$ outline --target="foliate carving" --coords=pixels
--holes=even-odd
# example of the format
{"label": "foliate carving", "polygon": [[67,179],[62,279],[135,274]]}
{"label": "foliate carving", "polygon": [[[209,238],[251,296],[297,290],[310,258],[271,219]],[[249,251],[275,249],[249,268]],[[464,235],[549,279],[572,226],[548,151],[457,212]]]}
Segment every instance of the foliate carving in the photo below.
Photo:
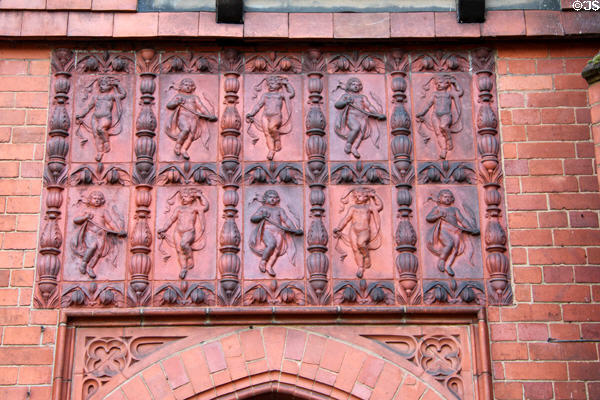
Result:
{"label": "foliate carving", "polygon": [[200,140],[205,150],[209,149],[208,144],[210,137],[210,130],[209,123],[213,123],[217,121],[214,107],[204,92],[203,94],[204,102],[195,94],[196,86],[193,80],[189,78],[184,78],[175,86],[170,87],[178,92],[166,103],[166,108],[171,111],[166,130],[167,136],[175,142],[174,152],[177,157],[182,156],[186,161],[190,158],[188,151],[192,143],[197,140]]}
{"label": "foliate carving", "polygon": [[348,163],[332,165],[331,178],[333,184],[385,184],[389,182],[389,173],[387,169],[384,165],[377,163],[364,163],[358,160],[354,165]]}
{"label": "foliate carving", "polygon": [[288,73],[299,73],[302,69],[302,63],[298,55],[282,53],[272,52],[271,53],[251,54],[246,56],[246,66],[245,68],[247,72],[259,72],[263,73],[266,72],[273,73],[271,72]]}
{"label": "foliate carving", "polygon": [[465,210],[466,214],[462,212],[459,208],[454,206],[455,198],[453,192],[447,189],[444,189],[438,192],[437,199],[432,199],[436,204],[426,216],[426,221],[434,225],[427,232],[426,244],[429,251],[437,257],[437,267],[440,272],[445,272],[452,278],[455,274],[452,266],[458,257],[464,256],[472,266],[474,266],[472,258],[475,244],[469,239],[474,235],[479,235],[479,229],[476,222],[476,215],[464,202],[461,207]]}
{"label": "foliate carving", "polygon": [[218,183],[220,178],[217,174],[212,164],[196,164],[192,165],[186,162],[182,167],[179,165],[168,165],[164,167],[159,171],[157,179],[157,184],[161,185],[178,184],[183,184],[214,185]]}
{"label": "foliate carving", "polygon": [[483,71],[487,71],[492,72],[494,69],[494,55],[491,49],[487,48],[480,48],[472,51],[472,59],[473,69],[479,72]]}
{"label": "foliate carving", "polygon": [[280,282],[273,280],[269,283],[259,283],[251,285],[245,288],[244,301],[244,305],[305,305],[305,300],[304,285],[298,282]]}
{"label": "foliate carving", "polygon": [[250,221],[256,225],[253,230],[250,237],[249,246],[253,253],[260,257],[259,270],[263,273],[268,273],[272,278],[276,276],[274,266],[279,258],[287,253],[290,263],[294,266],[296,262],[295,257],[297,250],[291,236],[294,235],[304,235],[297,217],[289,206],[287,206],[290,216],[280,205],[280,198],[278,192],[274,190],[266,190],[261,198],[254,198],[252,202],[258,201],[261,205],[250,217]]}
{"label": "foliate carving", "polygon": [[[450,75],[439,75],[430,79],[423,87],[423,97],[426,97],[424,108],[415,115],[419,124],[418,130],[426,144],[431,138],[429,132],[433,133],[435,141],[439,151],[439,157],[444,160],[448,152],[453,150],[454,146],[452,135],[461,132],[463,128],[462,107],[461,101],[464,91],[456,79]],[[428,94],[431,87],[433,82],[434,91]]]}
{"label": "foliate carving", "polygon": [[195,53],[191,52],[186,53],[167,53],[162,56],[161,65],[161,69],[163,73],[215,73],[218,69],[218,62],[217,58],[214,54],[204,53]]}
{"label": "foliate carving", "polygon": [[489,303],[499,305],[512,303],[512,290],[509,283],[508,268],[508,259],[506,255],[506,234],[502,222],[501,196],[500,191],[503,176],[498,157],[499,151],[499,144],[497,136],[497,127],[498,123],[495,111],[491,105],[493,101],[493,55],[491,50],[483,48],[473,52],[473,63],[476,73],[476,86],[478,90],[478,109],[476,118],[478,151],[480,158],[479,178],[482,183],[485,191],[483,197],[486,208],[486,223],[484,231],[485,243],[485,264],[488,274],[488,289]]}
{"label": "foliate carving", "polygon": [[85,337],[85,350],[83,362],[83,373],[82,398],[89,399],[97,392],[100,387],[104,385],[126,368],[138,362],[159,349],[166,344],[183,338],[179,336],[171,336],[149,337],[145,336],[137,337]]}
{"label": "foliate carving", "polygon": [[88,285],[75,285],[68,287],[63,287],[61,299],[61,307],[89,306],[104,307],[119,307],[123,306],[124,300],[124,291],[121,284],[108,284],[98,285],[94,282]]}
{"label": "foliate carving", "polygon": [[354,73],[358,72],[381,73],[385,72],[385,64],[382,56],[378,54],[369,54],[356,51],[351,54],[333,54],[328,57],[328,64],[327,68],[329,73]]}
{"label": "foliate carving", "polygon": [[386,67],[389,72],[397,72],[395,73],[401,72],[405,73],[408,72],[409,64],[409,58],[408,53],[400,49],[396,49],[386,55]]}
{"label": "foliate carving", "polygon": [[374,121],[382,121],[387,118],[383,112],[383,106],[381,100],[374,92],[370,92],[370,97],[377,106],[373,105],[366,95],[361,94],[363,87],[361,80],[353,76],[345,82],[340,81],[336,88],[333,92],[342,89],[345,93],[339,97],[335,103],[335,108],[339,110],[336,120],[334,131],[339,137],[345,140],[344,151],[347,154],[351,154],[358,160],[361,156],[358,150],[362,142],[370,137],[374,146],[378,149],[381,135],[380,126]]}
{"label": "foliate carving", "polygon": [[167,283],[160,286],[156,290],[154,296],[156,306],[190,305],[203,306],[214,306],[216,297],[213,285],[206,283],[197,283],[189,284],[186,282],[182,282],[179,287],[171,283]]}
{"label": "foliate carving", "polygon": [[464,394],[463,381],[461,343],[457,337],[445,335],[417,335],[413,336],[395,335],[384,336],[374,335],[366,336],[371,339],[394,352],[421,369],[441,383],[458,399],[462,399]]}
{"label": "foliate carving", "polygon": [[94,168],[87,165],[83,165],[72,172],[69,177],[69,183],[71,186],[92,185],[101,185],[105,184],[110,185],[124,185],[130,183],[130,177],[128,172],[117,166],[111,166],[110,168],[99,171],[94,171]]}
{"label": "foliate carving", "polygon": [[267,167],[262,164],[252,164],[247,167],[245,173],[245,181],[249,184],[298,184],[302,183],[302,171],[298,165],[287,163],[280,164],[278,165],[271,161]]}
{"label": "foliate carving", "polygon": [[78,54],[77,69],[78,72],[91,73],[124,73],[122,74],[133,72],[134,62],[131,54],[117,54],[106,51],[102,52],[103,53]]}
{"label": "foliate carving", "polygon": [[343,281],[336,284],[334,288],[334,304],[357,304],[361,305],[374,304],[383,304],[390,305],[395,303],[393,284],[390,282],[374,282],[368,283],[363,279],[357,281]]}
{"label": "foliate carving", "polygon": [[305,54],[303,58],[303,68],[305,72],[326,72],[326,65],[325,58],[321,51],[317,49],[309,49]]}
{"label": "foliate carving", "polygon": [[472,303],[481,305],[485,305],[485,291],[483,286],[480,282],[472,281],[457,281],[453,279],[448,283],[441,281],[428,282],[424,284],[424,294],[423,299],[426,304],[468,304]]}
{"label": "foliate carving", "polygon": [[340,212],[345,212],[345,207],[349,202],[351,196],[352,202],[338,226],[333,229],[333,234],[336,239],[336,249],[340,254],[342,261],[347,255],[346,250],[340,246],[342,242],[345,246],[350,248],[353,254],[355,262],[358,268],[356,274],[358,278],[362,278],[365,270],[370,268],[372,263],[370,251],[380,248],[382,243],[381,220],[380,213],[383,209],[383,201],[375,191],[371,189],[363,187],[358,187],[347,192],[341,199],[342,207]]}
{"label": "foliate carving", "polygon": [[423,71],[447,72],[451,71],[458,72],[458,71],[462,72],[469,71],[469,61],[461,54],[438,52],[417,55],[412,62],[412,71],[418,72]]}
{"label": "foliate carving", "polygon": [[[285,76],[268,76],[259,82],[254,88],[255,93],[253,98],[257,98],[265,85],[267,90],[257,101],[250,112],[246,114],[246,120],[248,124],[247,132],[253,144],[257,144],[258,138],[256,132],[264,135],[268,151],[267,160],[273,160],[275,153],[282,150],[281,136],[291,132],[291,126],[293,110],[293,105],[291,101],[295,96],[295,90]],[[260,113],[260,117],[254,117]]]}
{"label": "foliate carving", "polygon": [[457,184],[473,184],[477,182],[477,179],[475,171],[471,163],[455,162],[449,162],[444,159],[441,163],[431,162],[426,162],[419,165],[418,180],[420,184],[432,183]]}
{"label": "foliate carving", "polygon": [[243,58],[241,55],[236,49],[229,48],[224,50],[221,54],[220,63],[220,71],[242,73],[244,66],[243,62]]}

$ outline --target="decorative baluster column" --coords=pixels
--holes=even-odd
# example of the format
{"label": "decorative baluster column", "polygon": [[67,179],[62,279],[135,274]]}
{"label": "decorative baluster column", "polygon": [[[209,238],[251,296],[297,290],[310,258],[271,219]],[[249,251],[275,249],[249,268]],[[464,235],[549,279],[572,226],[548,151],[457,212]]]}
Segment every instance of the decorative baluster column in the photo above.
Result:
{"label": "decorative baluster column", "polygon": [[327,143],[325,137],[326,120],[322,108],[323,75],[320,71],[324,66],[322,54],[317,50],[311,50],[307,53],[304,67],[308,72],[307,77],[310,107],[306,117],[305,125],[307,138],[306,143],[306,153],[308,157],[306,172],[307,182],[310,189],[309,199],[310,203],[310,214],[311,222],[306,237],[308,254],[306,264],[309,276],[308,298],[311,304],[321,305],[329,303],[331,297],[328,286],[329,260],[327,254],[328,234],[323,221],[325,217],[325,209],[324,205],[326,200],[325,190],[328,177],[326,161]]}
{"label": "decorative baluster column", "polygon": [[74,55],[72,51],[67,49],[57,49],[54,53],[52,59],[52,68],[55,76],[53,109],[50,114],[47,153],[48,160],[44,173],[44,182],[46,191],[45,202],[46,210],[40,236],[39,251],[40,255],[37,262],[38,289],[34,300],[36,307],[55,307],[59,305],[59,294],[57,288],[58,284],[57,279],[61,269],[61,263],[60,256],[62,251],[63,237],[59,224],[63,199],[63,193],[67,179],[66,159],[69,149],[68,139],[71,122],[66,107],[69,101],[69,94],[71,87],[71,72],[74,67]]}
{"label": "decorative baluster column", "polygon": [[391,73],[392,78],[391,83],[393,102],[394,106],[390,121],[392,139],[391,144],[393,159],[393,181],[397,190],[396,198],[397,206],[397,214],[399,218],[395,233],[395,239],[397,255],[395,262],[399,280],[398,301],[402,304],[419,304],[422,298],[418,282],[418,259],[415,254],[416,248],[417,236],[412,224],[412,194],[414,178],[414,169],[411,158],[413,146],[411,135],[411,125],[410,116],[405,108],[407,83],[405,78],[407,65],[406,55],[398,51],[392,53],[392,59],[389,63],[394,69]]}
{"label": "decorative baluster column", "polygon": [[225,109],[221,117],[220,150],[222,158],[221,167],[221,175],[223,191],[223,215],[224,221],[219,236],[219,245],[220,257],[218,262],[220,286],[218,297],[220,305],[235,305],[240,303],[241,299],[240,271],[241,261],[239,257],[241,238],[237,223],[239,196],[238,192],[242,177],[239,157],[241,150],[241,142],[240,138],[242,123],[237,106],[239,101],[240,77],[239,71],[242,66],[241,57],[237,51],[229,49],[223,53],[221,67],[225,70],[223,88],[225,92]]}
{"label": "decorative baluster column", "polygon": [[130,265],[130,289],[128,295],[129,305],[136,306],[141,306],[149,304],[151,299],[151,291],[149,279],[149,275],[152,268],[151,249],[153,238],[149,222],[151,217],[152,189],[156,174],[154,159],[156,151],[156,143],[155,139],[157,123],[153,108],[155,101],[156,80],[158,68],[158,56],[153,49],[144,49],[139,52],[137,66],[139,73],[141,98],[140,102],[141,108],[136,121],[136,134],[135,151],[136,159],[133,177],[135,185],[135,223],[130,240],[130,250],[132,254]]}
{"label": "decorative baluster column", "polygon": [[495,81],[493,72],[494,60],[491,50],[482,48],[473,52],[473,67],[476,74],[475,86],[478,94],[477,127],[477,141],[479,156],[479,175],[484,187],[485,219],[484,239],[485,243],[485,264],[488,274],[488,303],[496,305],[510,304],[512,300],[512,291],[509,279],[509,262],[505,253],[507,249],[506,244],[507,239],[502,216],[502,198],[500,192],[503,176],[498,157],[500,147],[497,128],[498,123],[496,114],[491,105],[493,101],[493,82]]}

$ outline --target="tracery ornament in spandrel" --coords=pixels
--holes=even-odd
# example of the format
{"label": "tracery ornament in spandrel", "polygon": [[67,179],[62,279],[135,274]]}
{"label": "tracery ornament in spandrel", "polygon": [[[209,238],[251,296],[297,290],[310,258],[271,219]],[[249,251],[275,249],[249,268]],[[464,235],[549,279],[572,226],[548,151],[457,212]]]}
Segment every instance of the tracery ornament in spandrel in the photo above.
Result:
{"label": "tracery ornament in spandrel", "polygon": [[37,307],[138,307],[387,306],[508,304],[512,303],[494,74],[494,54],[488,49],[410,51],[381,47],[355,50],[262,48],[259,44],[247,53],[234,47],[193,49],[121,51],[87,51],[56,49],[52,59],[52,103],[50,108],[35,300]]}

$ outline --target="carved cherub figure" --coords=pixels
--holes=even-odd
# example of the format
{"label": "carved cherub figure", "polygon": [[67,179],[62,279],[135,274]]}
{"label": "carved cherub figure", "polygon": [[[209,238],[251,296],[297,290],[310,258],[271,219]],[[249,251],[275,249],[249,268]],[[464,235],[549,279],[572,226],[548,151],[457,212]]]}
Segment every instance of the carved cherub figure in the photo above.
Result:
{"label": "carved cherub figure", "polygon": [[[178,156],[182,156],[186,160],[190,158],[188,152],[191,145],[196,139],[201,139],[205,149],[208,150],[208,142],[210,138],[207,121],[212,122],[218,121],[213,111],[210,111],[204,104],[198,96],[194,94],[196,86],[193,80],[189,78],[186,78],[181,80],[178,86],[172,86],[168,89],[176,89],[177,93],[173,97],[166,105],[167,109],[174,110],[167,126],[166,132],[169,137],[176,142],[174,153]],[[204,96],[207,103],[208,99]]]}
{"label": "carved cherub figure", "polygon": [[[81,127],[91,132],[94,138],[97,154],[95,158],[99,163],[102,160],[103,154],[110,152],[110,136],[121,134],[122,126],[121,122],[123,111],[122,101],[126,96],[126,91],[121,86],[118,79],[108,76],[103,76],[93,81],[85,88],[86,93],[82,100],[86,101],[96,82],[98,87],[98,93],[92,96],[89,102],[83,111],[76,115],[76,120],[79,125],[76,135],[81,138],[82,145],[86,143],[87,139],[83,138],[80,132]],[[85,118],[92,109],[94,110],[89,125],[85,122]]]}
{"label": "carved cherub figure", "polygon": [[[376,148],[379,148],[379,132],[377,127],[373,127],[373,119],[378,120],[385,120],[386,116],[371,103],[366,95],[361,94],[363,87],[362,82],[357,78],[350,78],[346,83],[340,82],[335,90],[342,89],[345,93],[335,102],[335,107],[340,111],[337,118],[334,130],[337,135],[346,141],[344,148],[346,154],[352,154],[356,159],[360,158],[360,154],[358,150],[362,141],[370,137],[374,137],[373,142]],[[373,93],[370,95],[376,100]]]}
{"label": "carved cherub figure", "polygon": [[437,205],[429,213],[426,217],[426,221],[435,224],[428,232],[426,243],[427,247],[438,259],[437,266],[440,272],[445,272],[451,276],[455,276],[452,266],[457,258],[464,253],[467,247],[470,254],[469,259],[472,266],[471,258],[473,253],[472,245],[466,235],[479,235],[479,230],[476,224],[475,217],[471,210],[465,205],[462,206],[471,214],[471,219],[466,218],[457,207],[453,206],[455,199],[453,194],[450,190],[444,189],[439,192],[436,201]]}
{"label": "carved cherub figure", "polygon": [[[348,204],[350,194],[354,203],[348,209],[347,213],[333,231],[333,235],[337,239],[336,248],[341,254],[343,260],[347,255],[344,251],[339,248],[339,241],[341,240],[352,249],[358,269],[356,274],[358,278],[362,278],[365,270],[371,267],[371,262],[370,251],[378,249],[382,244],[380,212],[383,208],[383,203],[381,199],[374,190],[367,188],[361,187],[351,190],[341,199],[342,207],[341,212],[343,212],[346,204]],[[349,228],[345,234],[344,230],[348,224]]]}
{"label": "carved cherub figure", "polygon": [[[94,269],[100,259],[115,251],[118,238],[126,237],[127,233],[123,228],[122,224],[117,223],[112,213],[105,206],[105,198],[102,192],[98,191],[92,191],[87,198],[84,197],[77,202],[82,203],[86,206],[86,211],[78,215],[73,219],[73,223],[80,226],[71,243],[71,247],[74,253],[81,259],[81,263],[79,267],[81,274],[87,274],[92,279],[97,278]],[[111,263],[116,267],[116,254]],[[119,219],[123,219],[117,213],[113,207],[113,211]]]}
{"label": "carved cherub figure", "polygon": [[[464,92],[454,77],[447,75],[441,75],[430,79],[424,87],[425,92],[429,91],[430,82],[435,82],[435,90],[428,98],[422,111],[415,115],[419,123],[419,133],[427,143],[430,139],[429,134],[423,130],[423,126],[434,133],[437,143],[440,158],[445,159],[448,151],[453,150],[453,141],[451,135],[457,133],[462,130],[462,119],[460,98]],[[431,109],[434,109],[429,118],[425,117]]]}
{"label": "carved cherub figure", "polygon": [[252,223],[258,224],[251,234],[249,245],[250,249],[261,258],[259,265],[259,270],[275,278],[276,274],[273,268],[279,257],[287,253],[289,242],[292,242],[292,251],[290,255],[291,264],[295,264],[295,248],[292,240],[291,235],[302,235],[303,231],[297,224],[292,221],[284,210],[279,206],[280,200],[278,192],[274,190],[268,190],[263,193],[262,202],[256,198],[252,201],[259,201],[262,205],[250,218]]}
{"label": "carved cherub figure", "polygon": [[[267,92],[263,93],[261,97],[250,112],[246,115],[246,119],[249,124],[248,132],[251,137],[254,145],[259,139],[252,132],[253,125],[259,131],[264,134],[268,150],[267,159],[272,160],[276,152],[281,151],[281,136],[290,132],[292,127],[290,125],[293,108],[291,101],[295,95],[294,89],[287,79],[281,76],[269,76],[257,84],[254,88],[256,93],[254,97],[262,90],[263,82],[266,82]],[[262,110],[262,116],[257,121],[254,117]]]}
{"label": "carved cherub figure", "polygon": [[[200,190],[192,189],[187,188],[176,192],[168,201],[168,207],[165,211],[165,214],[171,213],[163,228],[159,229],[157,233],[162,245],[162,241],[166,240],[168,244],[176,250],[181,270],[179,276],[180,279],[184,279],[188,271],[194,267],[194,261],[193,257],[194,251],[202,250],[205,246],[205,227],[206,227],[204,214],[209,210],[209,202]],[[171,206],[175,204],[175,196],[180,196],[180,205],[171,210]],[[174,229],[171,235],[166,234],[173,225],[175,225]],[[169,258],[163,250],[159,248],[165,259]]]}

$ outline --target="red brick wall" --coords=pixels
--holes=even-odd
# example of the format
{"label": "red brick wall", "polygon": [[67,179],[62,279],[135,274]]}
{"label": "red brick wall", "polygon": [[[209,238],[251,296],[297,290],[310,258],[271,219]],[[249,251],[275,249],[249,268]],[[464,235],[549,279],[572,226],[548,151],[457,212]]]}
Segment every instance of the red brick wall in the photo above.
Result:
{"label": "red brick wall", "polygon": [[[600,339],[600,285],[600,231],[597,226],[600,200],[594,166],[594,147],[591,139],[588,88],[580,74],[585,62],[599,50],[592,44],[498,44],[498,97],[506,177],[507,205],[516,307],[489,309],[496,399],[600,398],[600,366],[597,343],[548,343],[548,339]],[[30,399],[49,399],[58,313],[50,310],[31,310],[40,198],[43,151],[48,102],[49,70],[49,50],[40,48],[12,49],[2,46],[0,52],[0,399],[22,399],[31,394]]]}
{"label": "red brick wall", "polygon": [[600,364],[598,356],[598,343],[549,343],[548,339],[600,339],[600,266],[600,231],[598,227],[598,212],[600,205],[597,176],[594,167],[594,147],[591,139],[587,84],[580,74],[585,64],[599,49],[594,46],[569,44],[554,44],[502,45],[498,47],[498,92],[503,146],[509,230],[516,307],[490,309],[493,369],[495,381],[495,394],[498,399],[571,399],[600,398],[600,377]]}
{"label": "red brick wall", "polygon": [[35,272],[34,268],[39,220],[41,181],[47,116],[50,65],[48,49],[32,48],[11,49],[4,46],[0,48],[0,339],[0,399],[49,399],[58,312],[50,310],[32,310],[32,289]]}

